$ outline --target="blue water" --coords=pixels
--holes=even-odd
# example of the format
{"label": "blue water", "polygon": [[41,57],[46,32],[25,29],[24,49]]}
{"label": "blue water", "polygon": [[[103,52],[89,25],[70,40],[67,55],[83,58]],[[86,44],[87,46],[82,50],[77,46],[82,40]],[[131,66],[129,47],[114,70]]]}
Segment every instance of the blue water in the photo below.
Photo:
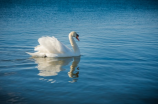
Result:
{"label": "blue water", "polygon": [[[1,0],[0,3],[0,104],[66,104],[70,103],[75,104],[158,104],[158,2],[154,0],[92,0],[11,0]],[[80,36],[80,41],[77,43],[80,49],[82,56],[80,57],[64,58],[32,58],[25,52],[34,52],[34,47],[38,45],[38,38],[45,36],[53,36],[67,46],[71,48],[68,38],[68,33],[75,30]]]}

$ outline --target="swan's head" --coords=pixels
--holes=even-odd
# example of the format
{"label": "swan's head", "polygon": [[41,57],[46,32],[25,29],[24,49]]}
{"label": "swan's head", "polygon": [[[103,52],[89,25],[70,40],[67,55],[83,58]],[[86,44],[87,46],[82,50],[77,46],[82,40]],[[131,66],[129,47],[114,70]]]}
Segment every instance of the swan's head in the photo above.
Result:
{"label": "swan's head", "polygon": [[74,31],[70,33],[72,37],[75,37],[79,42],[79,35],[75,32]]}

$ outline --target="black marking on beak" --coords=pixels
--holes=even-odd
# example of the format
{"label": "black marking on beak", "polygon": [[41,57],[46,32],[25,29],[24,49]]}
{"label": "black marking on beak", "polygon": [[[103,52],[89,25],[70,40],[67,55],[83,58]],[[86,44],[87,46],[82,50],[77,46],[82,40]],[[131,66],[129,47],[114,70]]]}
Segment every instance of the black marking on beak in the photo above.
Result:
{"label": "black marking on beak", "polygon": [[76,33],[76,38],[79,42],[80,41],[78,37],[80,36],[77,34]]}

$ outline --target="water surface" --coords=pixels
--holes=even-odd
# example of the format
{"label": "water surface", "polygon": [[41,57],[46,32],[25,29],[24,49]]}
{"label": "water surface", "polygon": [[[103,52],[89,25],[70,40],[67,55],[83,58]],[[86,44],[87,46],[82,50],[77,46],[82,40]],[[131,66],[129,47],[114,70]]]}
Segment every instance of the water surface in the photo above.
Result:
{"label": "water surface", "polygon": [[[69,103],[86,104],[156,104],[158,101],[158,48],[158,3],[153,0],[148,1],[148,0],[129,1],[121,0],[92,0],[94,1],[86,0],[63,0],[59,1],[43,0],[35,1],[37,0],[0,0],[0,49],[0,103],[5,104],[10,104],[14,103],[18,104],[32,104],[36,103],[43,104],[65,104]],[[38,38],[45,36],[53,36],[69,47],[71,47],[68,38],[68,33],[75,30],[80,36],[80,41],[77,43],[80,49],[82,55],[81,57],[59,58],[32,58],[25,52],[34,52],[34,47],[38,45]]]}

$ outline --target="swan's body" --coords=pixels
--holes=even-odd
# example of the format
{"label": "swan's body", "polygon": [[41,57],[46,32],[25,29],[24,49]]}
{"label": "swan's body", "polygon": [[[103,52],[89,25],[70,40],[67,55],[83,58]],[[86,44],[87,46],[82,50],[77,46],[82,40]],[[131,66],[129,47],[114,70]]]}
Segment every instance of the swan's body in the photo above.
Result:
{"label": "swan's body", "polygon": [[54,37],[43,37],[38,39],[38,41],[40,45],[37,46],[37,48],[36,46],[34,50],[38,52],[32,53],[26,52],[29,54],[33,57],[65,57],[80,56],[80,51],[74,39],[72,38],[75,37],[76,37],[77,40],[80,40],[78,39],[79,35],[75,32],[71,32],[69,35],[69,40],[71,45],[73,49],[73,51],[72,51],[66,46],[59,41]]}

